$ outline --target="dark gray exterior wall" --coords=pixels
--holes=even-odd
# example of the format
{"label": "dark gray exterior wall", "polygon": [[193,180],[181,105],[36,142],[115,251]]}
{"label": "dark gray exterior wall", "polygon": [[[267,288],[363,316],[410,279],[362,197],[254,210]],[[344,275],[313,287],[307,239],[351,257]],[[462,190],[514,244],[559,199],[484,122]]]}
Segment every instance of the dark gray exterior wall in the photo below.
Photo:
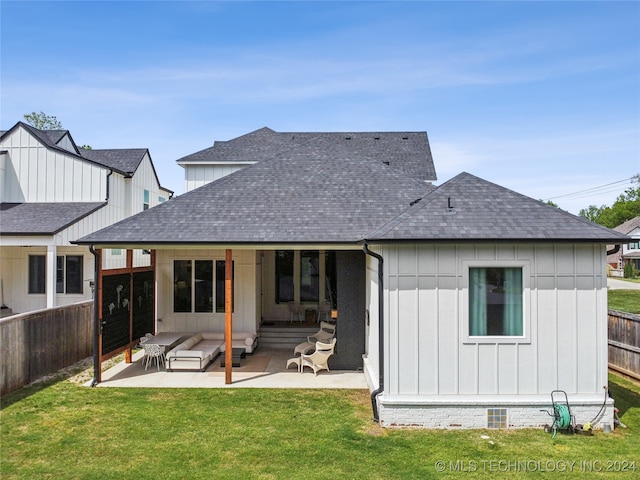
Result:
{"label": "dark gray exterior wall", "polygon": [[329,363],[330,368],[340,370],[354,370],[362,368],[363,362],[362,357],[365,346],[365,302],[366,298],[365,279],[366,272],[365,255],[360,251],[337,251],[336,255],[337,277],[337,305],[338,315],[336,336],[337,338],[335,355],[330,358]]}

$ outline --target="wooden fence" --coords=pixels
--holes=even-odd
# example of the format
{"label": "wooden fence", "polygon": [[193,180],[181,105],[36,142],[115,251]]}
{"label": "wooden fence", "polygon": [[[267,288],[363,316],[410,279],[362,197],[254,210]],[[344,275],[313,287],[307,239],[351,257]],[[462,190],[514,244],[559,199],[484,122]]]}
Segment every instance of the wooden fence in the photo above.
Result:
{"label": "wooden fence", "polygon": [[616,371],[633,378],[640,380],[640,315],[631,314],[613,310],[609,310],[608,315],[608,354],[609,368]]}
{"label": "wooden fence", "polygon": [[93,355],[93,300],[80,303],[15,315],[0,320],[0,395],[6,394],[60,369]]}

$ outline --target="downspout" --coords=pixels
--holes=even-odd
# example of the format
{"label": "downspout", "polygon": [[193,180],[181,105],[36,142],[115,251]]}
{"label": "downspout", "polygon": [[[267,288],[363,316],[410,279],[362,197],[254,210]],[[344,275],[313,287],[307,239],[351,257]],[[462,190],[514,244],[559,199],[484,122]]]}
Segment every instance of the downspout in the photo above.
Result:
{"label": "downspout", "polygon": [[90,245],[89,250],[94,256],[94,302],[94,328],[93,343],[94,357],[93,361],[94,367],[94,376],[89,386],[94,387],[98,384],[98,377],[101,366],[99,355],[99,334],[100,327],[98,323],[99,318],[98,305],[98,288],[100,279],[98,277],[99,272],[98,255],[93,245]]}
{"label": "downspout", "polygon": [[611,255],[616,253],[620,251],[620,245],[614,245],[614,247],[612,250],[608,250],[606,253],[607,255]]}
{"label": "downspout", "polygon": [[379,417],[377,401],[377,396],[384,391],[384,340],[383,336],[384,328],[384,310],[383,297],[384,293],[383,276],[383,257],[375,252],[369,250],[367,243],[365,242],[363,247],[364,253],[378,259],[378,311],[378,328],[379,346],[378,344],[379,354],[379,364],[378,368],[379,372],[379,386],[371,394],[371,400],[373,412],[373,420],[375,423],[379,423]]}
{"label": "downspout", "polygon": [[105,201],[109,202],[108,201],[110,197],[110,177],[113,173],[113,172],[112,168],[107,175],[106,178],[106,196]]}

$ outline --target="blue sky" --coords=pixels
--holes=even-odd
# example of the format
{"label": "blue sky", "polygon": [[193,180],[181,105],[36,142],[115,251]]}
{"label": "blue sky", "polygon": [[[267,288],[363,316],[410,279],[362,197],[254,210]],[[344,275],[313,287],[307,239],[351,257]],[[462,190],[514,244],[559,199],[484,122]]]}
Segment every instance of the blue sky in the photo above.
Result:
{"label": "blue sky", "polygon": [[149,148],[162,184],[179,194],[184,192],[183,169],[174,163],[178,158],[264,126],[281,131],[428,131],[439,184],[465,171],[537,199],[551,199],[573,214],[590,205],[611,204],[631,183],[627,179],[640,172],[640,1],[537,1],[285,2],[55,1],[1,1],[0,129],[8,129],[32,110],[56,116],[79,144],[89,144],[95,148]]}

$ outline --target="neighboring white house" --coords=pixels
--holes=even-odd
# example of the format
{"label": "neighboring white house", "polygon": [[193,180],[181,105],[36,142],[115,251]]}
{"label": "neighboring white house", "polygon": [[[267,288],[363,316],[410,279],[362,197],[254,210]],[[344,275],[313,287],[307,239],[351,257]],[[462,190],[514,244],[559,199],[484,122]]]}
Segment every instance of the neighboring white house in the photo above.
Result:
{"label": "neighboring white house", "polygon": [[[606,399],[603,420],[613,422],[612,400],[605,398],[607,381],[607,322],[606,245],[628,243],[627,237],[464,172],[438,187],[426,132],[334,133],[282,133],[262,129],[195,154],[203,168],[212,170],[236,160],[251,164],[211,181],[199,180],[201,186],[161,206],[78,240],[104,252],[114,248],[138,248],[155,250],[156,326],[159,331],[225,331],[224,282],[225,255],[233,251],[234,330],[258,331],[265,321],[289,320],[287,305],[292,300],[312,308],[326,298],[337,311],[337,352],[330,360],[331,370],[362,369],[371,388],[375,415],[384,426],[405,425],[445,428],[538,426],[552,421],[541,409],[550,407],[552,389],[566,390],[578,423],[590,422]],[[103,303],[100,316],[108,330],[112,314]],[[188,173],[194,164],[188,158],[180,159]],[[121,349],[138,340],[133,337],[121,340]]]}
{"label": "neighboring white house", "polygon": [[[68,130],[41,131],[21,121],[8,130],[0,134],[0,274],[3,311],[17,313],[68,304],[92,298],[92,288],[94,277],[94,257],[86,246],[71,245],[71,241],[103,228],[169,199],[174,192],[160,186],[148,149],[120,149],[94,150],[78,148]],[[115,248],[106,255],[111,265],[124,265],[126,252]],[[136,263],[149,262],[141,250],[136,253]]]}

